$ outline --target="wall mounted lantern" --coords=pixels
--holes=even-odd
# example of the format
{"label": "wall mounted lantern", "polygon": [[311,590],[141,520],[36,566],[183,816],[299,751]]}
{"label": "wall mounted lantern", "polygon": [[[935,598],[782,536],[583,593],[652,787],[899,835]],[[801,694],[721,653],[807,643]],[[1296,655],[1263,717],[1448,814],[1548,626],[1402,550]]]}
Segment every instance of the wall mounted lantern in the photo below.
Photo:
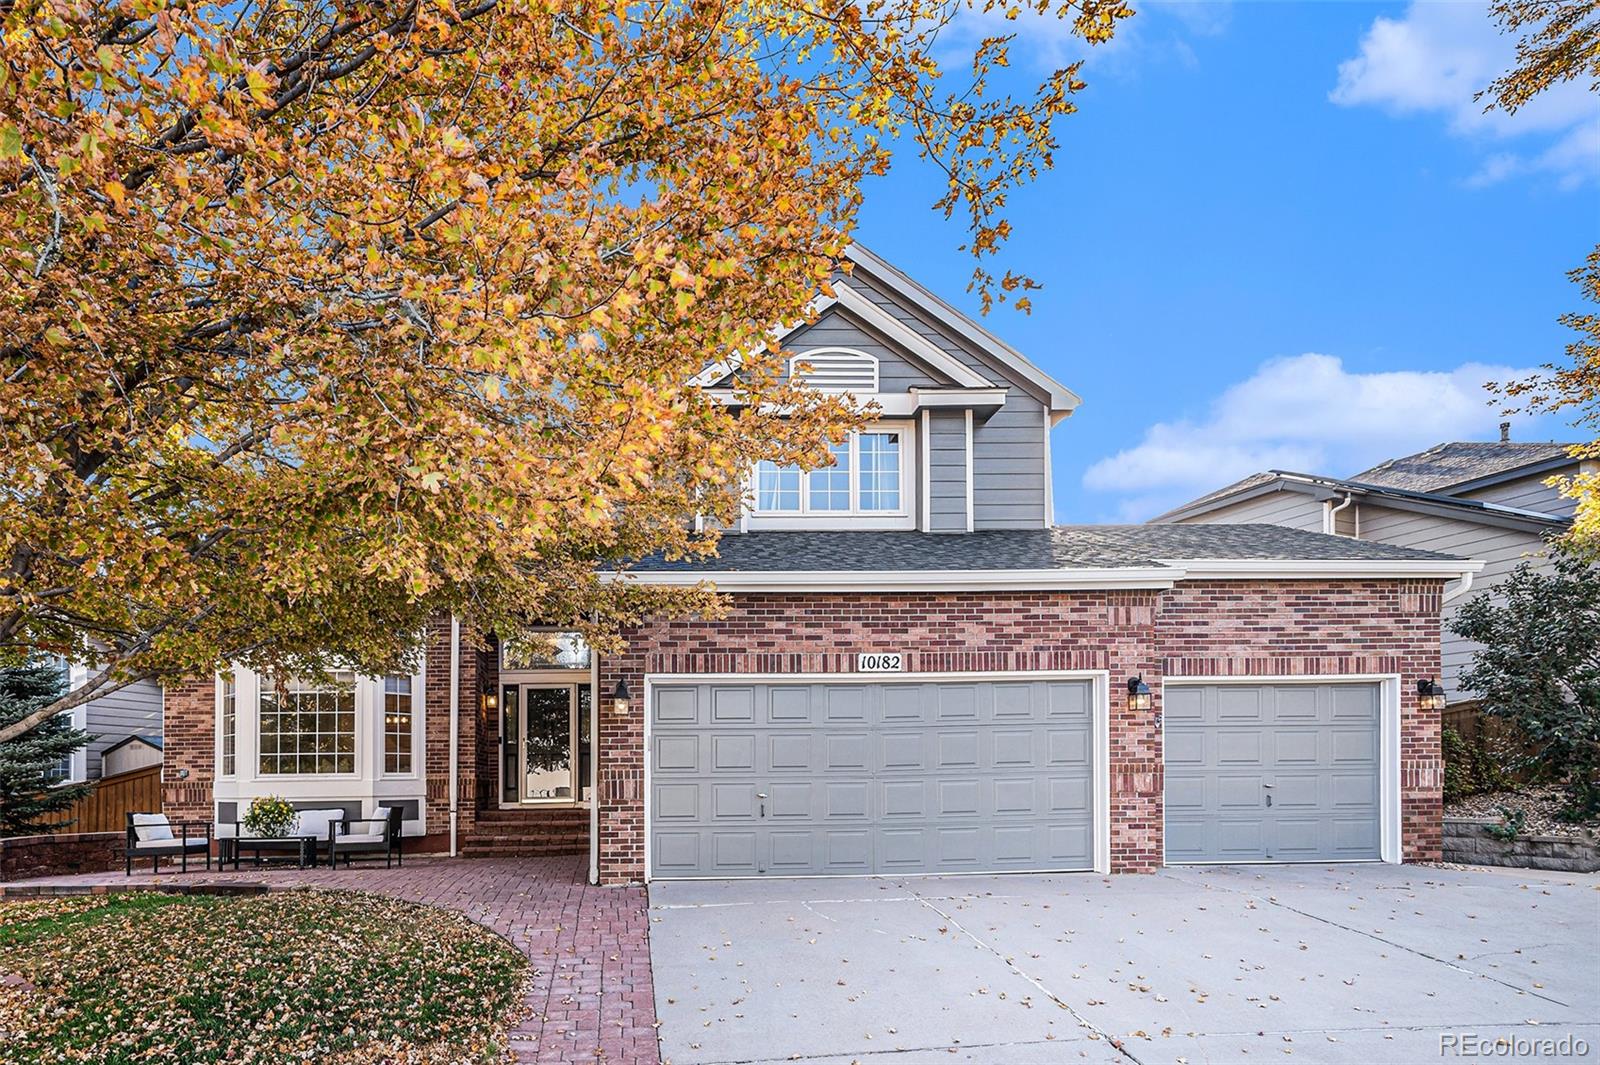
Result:
{"label": "wall mounted lantern", "polygon": [[615,714],[624,715],[628,713],[631,705],[631,695],[624,679],[619,679],[612,693],[612,704]]}
{"label": "wall mounted lantern", "polygon": [[482,705],[485,713],[492,713],[497,709],[498,703],[496,686],[493,684],[486,684],[482,693]]}
{"label": "wall mounted lantern", "polygon": [[1137,711],[1147,711],[1153,709],[1153,696],[1151,690],[1147,684],[1143,682],[1142,676],[1135,676],[1128,679],[1127,686],[1129,701],[1129,709]]}
{"label": "wall mounted lantern", "polygon": [[1418,681],[1417,687],[1419,708],[1426,711],[1438,711],[1445,709],[1446,701],[1444,689],[1431,678],[1424,678]]}

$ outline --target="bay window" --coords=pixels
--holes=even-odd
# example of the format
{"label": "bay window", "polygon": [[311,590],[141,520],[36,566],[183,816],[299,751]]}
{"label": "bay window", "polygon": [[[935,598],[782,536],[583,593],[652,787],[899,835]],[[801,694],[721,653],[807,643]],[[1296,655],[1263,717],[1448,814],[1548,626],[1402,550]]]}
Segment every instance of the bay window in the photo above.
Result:
{"label": "bay window", "polygon": [[412,676],[404,675],[391,675],[383,678],[383,700],[384,772],[390,774],[409,774],[413,771],[412,744],[415,711]]}
{"label": "bay window", "polygon": [[352,775],[356,772],[355,739],[355,674],[343,671],[332,674],[331,683],[295,680],[278,681],[268,675],[260,677],[259,720],[259,772],[263,775],[331,774]]}
{"label": "bay window", "polygon": [[221,676],[220,713],[220,723],[219,727],[221,775],[231,777],[236,774],[237,729],[237,689],[235,676],[231,672]]}

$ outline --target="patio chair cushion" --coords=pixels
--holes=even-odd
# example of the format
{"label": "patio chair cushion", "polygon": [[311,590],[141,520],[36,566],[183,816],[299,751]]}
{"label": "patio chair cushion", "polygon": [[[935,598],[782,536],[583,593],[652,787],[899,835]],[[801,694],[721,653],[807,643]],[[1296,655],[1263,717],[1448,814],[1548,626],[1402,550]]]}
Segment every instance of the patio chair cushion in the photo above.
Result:
{"label": "patio chair cushion", "polygon": [[337,840],[340,845],[359,843],[382,844],[386,837],[386,832],[379,831],[354,831],[338,836]]}
{"label": "patio chair cushion", "polygon": [[294,834],[300,836],[313,836],[319,839],[328,838],[330,823],[345,818],[345,810],[337,808],[304,810],[298,812],[298,825]]}
{"label": "patio chair cushion", "polygon": [[209,842],[203,837],[190,837],[187,841],[169,837],[162,839],[136,840],[134,844],[134,851],[193,849],[206,849]]}
{"label": "patio chair cushion", "polygon": [[140,843],[173,840],[174,836],[166,814],[141,814],[137,813],[132,815],[132,821],[137,839]]}

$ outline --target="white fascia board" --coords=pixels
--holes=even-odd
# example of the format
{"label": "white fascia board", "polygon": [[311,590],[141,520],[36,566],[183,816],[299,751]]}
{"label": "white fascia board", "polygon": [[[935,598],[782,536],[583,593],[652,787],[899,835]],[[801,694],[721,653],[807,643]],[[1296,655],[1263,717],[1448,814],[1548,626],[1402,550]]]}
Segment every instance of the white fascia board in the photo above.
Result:
{"label": "white fascia board", "polygon": [[1212,579],[1351,579],[1367,577],[1452,579],[1479,572],[1485,563],[1477,560],[1415,559],[1347,560],[1211,559],[1161,559],[1160,563],[1182,569],[1189,580]]}
{"label": "white fascia board", "polygon": [[981,376],[863,295],[852,288],[844,281],[835,281],[833,285],[839,305],[843,307],[896,342],[921,360],[947,376],[958,385],[970,388],[993,388],[995,384]]}
{"label": "white fascia board", "polygon": [[866,271],[928,314],[955,331],[1004,366],[1018,373],[1043,390],[1049,397],[1048,405],[1053,413],[1068,412],[1082,403],[1081,398],[1042,370],[1024,355],[920,285],[899,269],[857,242],[846,249],[846,258],[864,267]]}
{"label": "white fascia board", "polygon": [[807,303],[799,321],[781,326],[767,334],[770,339],[756,346],[748,352],[737,352],[727,358],[708,365],[690,379],[690,384],[696,387],[707,388],[719,381],[738,368],[746,357],[765,351],[774,344],[780,344],[785,338],[814,321],[816,317],[837,303],[838,297],[819,295]]}
{"label": "white fascia board", "polygon": [[[1001,388],[949,390],[931,394],[926,390],[913,389],[905,393],[889,393],[858,394],[849,392],[833,393],[853,400],[859,409],[875,404],[875,415],[880,418],[910,418],[927,409],[979,409],[998,408],[1004,404],[1007,390]],[[743,406],[747,400],[735,390],[724,388],[704,388],[704,394],[725,406]],[[763,412],[786,414],[790,408],[769,404],[762,407]]]}
{"label": "white fascia board", "polygon": [[939,591],[962,592],[1036,590],[1168,589],[1185,576],[1181,569],[1163,568],[1122,568],[1017,570],[782,571],[705,571],[686,573],[657,571],[602,574],[602,579],[652,586],[692,586],[706,584],[721,592],[810,592]]}
{"label": "white fascia board", "polygon": [[925,388],[911,387],[907,394],[914,398],[919,408],[953,408],[998,407],[1005,403],[1009,390],[1003,387],[950,389],[944,388]]}

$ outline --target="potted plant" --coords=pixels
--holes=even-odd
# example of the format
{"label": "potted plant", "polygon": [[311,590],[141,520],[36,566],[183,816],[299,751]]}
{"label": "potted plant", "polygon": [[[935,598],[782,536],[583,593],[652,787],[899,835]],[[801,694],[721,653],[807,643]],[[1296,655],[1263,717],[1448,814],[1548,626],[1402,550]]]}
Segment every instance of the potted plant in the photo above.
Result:
{"label": "potted plant", "polygon": [[298,819],[296,811],[289,802],[278,796],[264,795],[252,801],[243,818],[243,826],[251,835],[261,838],[283,838],[288,836]]}

